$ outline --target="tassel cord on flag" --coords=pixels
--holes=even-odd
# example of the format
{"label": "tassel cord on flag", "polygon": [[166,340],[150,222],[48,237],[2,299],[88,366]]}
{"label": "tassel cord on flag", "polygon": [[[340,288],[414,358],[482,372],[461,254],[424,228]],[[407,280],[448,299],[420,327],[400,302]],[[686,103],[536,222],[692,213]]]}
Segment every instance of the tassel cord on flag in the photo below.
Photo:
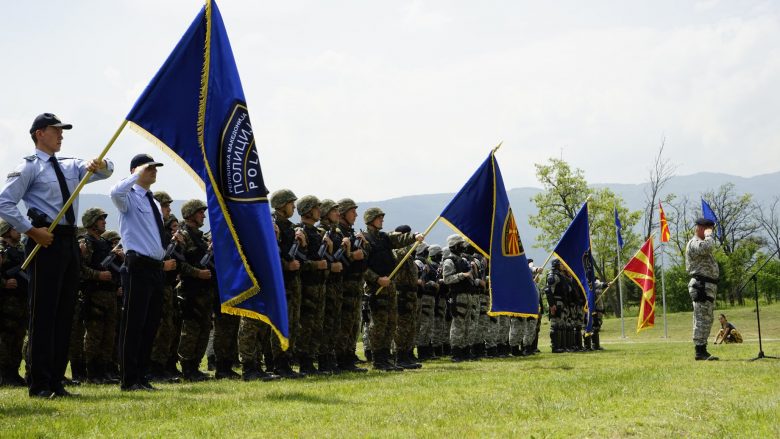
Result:
{"label": "tassel cord on flag", "polygon": [[[419,245],[421,241],[415,240],[415,242],[410,249],[399,262],[393,270],[388,276],[389,279],[392,279],[409,257],[415,250]],[[432,229],[438,222],[441,217],[437,217],[428,227],[422,234],[424,238],[429,234]],[[377,295],[385,288],[381,286],[376,292]]]}
{"label": "tassel cord on flag", "polygon": [[[89,170],[79,183],[69,198],[63,206],[48,228],[49,234],[53,231],[61,220],[65,213],[70,207],[84,186],[90,179],[94,172]],[[124,120],[114,134],[100,154],[96,159],[98,161],[102,161],[128,122],[127,120]],[[33,250],[21,266],[22,270],[26,269],[42,246],[37,243]]]}

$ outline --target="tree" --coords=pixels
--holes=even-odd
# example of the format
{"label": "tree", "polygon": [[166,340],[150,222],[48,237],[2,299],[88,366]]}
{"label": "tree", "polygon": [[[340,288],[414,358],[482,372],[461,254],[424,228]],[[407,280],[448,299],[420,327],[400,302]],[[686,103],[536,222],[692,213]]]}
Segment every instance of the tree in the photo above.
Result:
{"label": "tree", "polygon": [[647,186],[644,191],[646,198],[646,205],[644,210],[645,240],[649,237],[656,226],[656,222],[654,220],[657,203],[655,202],[660,198],[659,194],[662,189],[669,181],[673,177],[676,170],[676,165],[672,164],[668,159],[663,158],[663,153],[665,145],[665,136],[661,142],[658,152],[654,159],[653,166],[649,171],[649,181]]}
{"label": "tree", "polygon": [[752,194],[736,195],[733,183],[726,183],[719,188],[717,192],[708,192],[702,195],[703,199],[708,201],[718,220],[717,227],[720,233],[717,238],[724,250],[728,254],[732,253],[742,240],[753,236],[760,230],[761,226],[752,213],[753,207]]}
{"label": "tree", "polygon": [[685,251],[687,243],[693,236],[693,230],[692,226],[695,220],[695,211],[692,207],[690,201],[686,195],[679,199],[673,194],[669,194],[663,202],[666,207],[665,211],[670,231],[670,247],[677,251],[672,253],[676,262],[684,265]]}
{"label": "tree", "polygon": [[770,252],[780,252],[780,196],[775,196],[766,208],[760,204],[757,205],[755,211],[755,219],[762,229],[770,247]]}
{"label": "tree", "polygon": [[551,251],[554,247],[587,198],[589,191],[582,169],[572,170],[568,163],[561,159],[550,158],[547,164],[535,164],[537,180],[542,184],[544,191],[537,194],[532,198],[539,212],[529,218],[530,225],[539,231],[536,247]]}

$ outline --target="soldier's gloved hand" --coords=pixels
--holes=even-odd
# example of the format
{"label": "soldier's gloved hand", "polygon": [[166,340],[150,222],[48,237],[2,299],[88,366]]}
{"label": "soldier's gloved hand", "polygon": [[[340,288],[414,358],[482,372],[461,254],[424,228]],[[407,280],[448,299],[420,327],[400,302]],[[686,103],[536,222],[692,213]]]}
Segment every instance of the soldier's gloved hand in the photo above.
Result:
{"label": "soldier's gloved hand", "polygon": [[5,281],[5,288],[8,289],[15,289],[18,287],[17,280],[14,278],[10,278]]}
{"label": "soldier's gloved hand", "polygon": [[390,285],[391,281],[389,277],[385,276],[381,277],[380,276],[377,280],[377,283],[382,287],[387,287]]}
{"label": "soldier's gloved hand", "polygon": [[341,263],[339,262],[335,262],[331,264],[331,269],[330,271],[334,273],[338,273],[342,271],[343,268]]}
{"label": "soldier's gloved hand", "polygon": [[365,255],[362,249],[359,249],[352,252],[352,259],[356,261],[359,261],[364,259],[365,257]]}
{"label": "soldier's gloved hand", "polygon": [[175,270],[177,266],[175,258],[170,260],[167,260],[163,262],[163,271],[167,272]]}
{"label": "soldier's gloved hand", "polygon": [[98,279],[101,281],[105,281],[105,282],[113,280],[112,279],[112,275],[110,271],[100,271],[98,275]]}
{"label": "soldier's gloved hand", "polygon": [[296,259],[297,260],[290,261],[287,265],[287,271],[298,271],[300,268],[300,262]]}
{"label": "soldier's gloved hand", "polygon": [[417,234],[416,233],[415,238],[418,242],[423,242],[425,238],[425,236],[421,234]]}
{"label": "soldier's gloved hand", "polygon": [[325,260],[317,260],[319,261],[314,261],[314,265],[317,270],[325,270],[328,268],[327,261]]}
{"label": "soldier's gloved hand", "polygon": [[204,270],[197,270],[197,276],[198,278],[203,280],[207,280],[211,279],[212,275],[210,270]]}
{"label": "soldier's gloved hand", "polygon": [[713,233],[713,229],[709,228],[708,228],[704,230],[705,239],[707,237],[711,237]]}

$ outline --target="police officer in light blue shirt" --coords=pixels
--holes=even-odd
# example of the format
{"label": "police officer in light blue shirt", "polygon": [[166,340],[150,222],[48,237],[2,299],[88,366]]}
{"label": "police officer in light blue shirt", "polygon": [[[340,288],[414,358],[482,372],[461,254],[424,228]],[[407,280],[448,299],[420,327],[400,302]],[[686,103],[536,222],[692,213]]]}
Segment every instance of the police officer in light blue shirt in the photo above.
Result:
{"label": "police officer in light blue shirt", "polygon": [[156,182],[157,170],[162,165],[146,154],[139,154],[132,159],[130,166],[131,175],[113,186],[111,190],[111,199],[119,211],[120,232],[126,256],[121,275],[124,302],[121,316],[119,352],[120,358],[121,389],[125,391],[155,390],[147,378],[153,342],[160,322],[162,301],[165,285],[164,271],[176,270],[176,259],[163,261],[167,243],[159,204],[153,197],[151,185]]}
{"label": "police officer in light blue shirt", "polygon": [[[34,397],[51,398],[55,396],[72,396],[62,386],[66,365],[72,321],[79,280],[80,254],[76,239],[78,206],[77,197],[51,233],[47,230],[75,189],[88,172],[94,172],[89,182],[107,178],[113,173],[113,164],[107,160],[86,160],[57,157],[63,138],[62,131],[71,129],[72,125],[63,123],[53,113],[45,113],[36,117],[29,132],[36,146],[35,154],[25,157],[22,163],[8,175],[5,186],[0,193],[0,218],[4,219],[18,231],[29,236],[25,251],[30,254],[37,242],[42,247],[28,267],[29,285],[30,319],[28,339],[29,353],[29,396]],[[23,200],[28,208],[27,219],[16,206]]]}

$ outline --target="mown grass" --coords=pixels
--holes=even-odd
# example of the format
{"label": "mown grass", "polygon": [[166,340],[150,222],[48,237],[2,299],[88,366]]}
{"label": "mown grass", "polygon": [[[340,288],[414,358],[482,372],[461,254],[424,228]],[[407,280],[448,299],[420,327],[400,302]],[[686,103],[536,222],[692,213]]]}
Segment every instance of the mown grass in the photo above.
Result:
{"label": "mown grass", "polygon": [[[30,400],[24,390],[0,388],[0,437],[62,437],[85,436],[146,437],[526,437],[780,437],[780,376],[780,360],[747,361],[758,353],[754,313],[749,307],[728,311],[728,316],[747,337],[744,345],[710,346],[710,351],[722,358],[717,362],[693,362],[690,313],[669,314],[669,339],[664,339],[660,315],[655,328],[635,335],[635,321],[626,321],[628,339],[621,339],[619,319],[608,319],[603,328],[604,352],[550,355],[546,340],[547,323],[542,329],[542,354],[528,358],[492,360],[454,364],[448,361],[433,361],[417,372],[377,373],[267,383],[217,382],[160,386],[161,392],[124,394],[115,387],[87,385],[72,389],[82,394],[79,398],[48,401]],[[780,304],[761,309],[763,348],[767,355],[780,355]]]}

